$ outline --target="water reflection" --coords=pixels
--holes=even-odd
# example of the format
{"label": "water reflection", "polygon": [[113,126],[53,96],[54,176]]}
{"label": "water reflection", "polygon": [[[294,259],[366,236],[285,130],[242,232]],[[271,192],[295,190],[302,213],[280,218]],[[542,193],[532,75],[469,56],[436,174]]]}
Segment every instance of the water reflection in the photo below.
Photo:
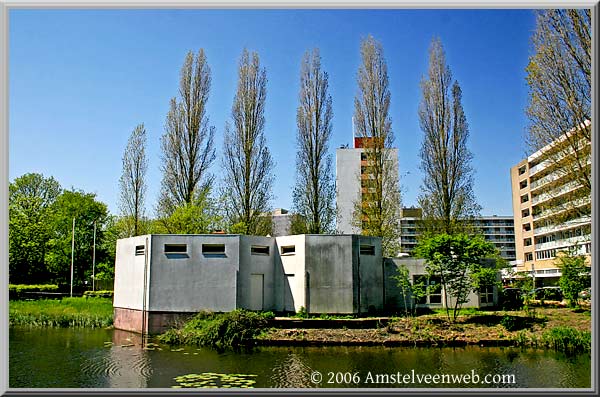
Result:
{"label": "water reflection", "polygon": [[[365,384],[364,379],[367,373],[408,373],[413,370],[421,374],[466,374],[473,370],[480,374],[514,374],[518,383],[510,385],[494,384],[494,388],[510,387],[529,388],[589,388],[591,380],[591,360],[589,354],[570,357],[552,351],[509,348],[444,348],[356,347],[263,347],[247,352],[217,352],[211,349],[187,346],[178,348],[159,346],[143,347],[140,335],[124,331],[96,329],[21,329],[11,328],[9,350],[9,387],[14,388],[169,388],[178,384],[174,378],[187,374],[198,374],[212,372],[226,374],[253,374],[258,388],[358,387],[435,387],[427,384],[394,385],[384,384]],[[329,372],[360,372],[363,382],[359,385],[352,384],[327,383]],[[323,373],[323,382],[316,384],[311,381],[310,375],[314,370]],[[437,387],[480,387],[483,385],[455,384],[441,384]]]}

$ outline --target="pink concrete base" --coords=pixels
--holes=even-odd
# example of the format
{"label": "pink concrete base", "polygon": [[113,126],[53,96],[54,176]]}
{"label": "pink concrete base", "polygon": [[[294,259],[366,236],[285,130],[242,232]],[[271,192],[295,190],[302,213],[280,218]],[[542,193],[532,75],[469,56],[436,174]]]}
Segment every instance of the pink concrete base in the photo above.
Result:
{"label": "pink concrete base", "polygon": [[193,316],[196,313],[164,312],[146,312],[145,321],[145,326],[143,327],[144,320],[143,311],[134,309],[122,308],[114,307],[114,327],[118,329],[140,333],[144,332],[150,334],[161,333]]}
{"label": "pink concrete base", "polygon": [[122,308],[114,307],[114,315],[113,324],[116,329],[118,329],[135,332],[142,333],[143,328],[145,332],[148,328],[143,326],[143,311],[134,309]]}

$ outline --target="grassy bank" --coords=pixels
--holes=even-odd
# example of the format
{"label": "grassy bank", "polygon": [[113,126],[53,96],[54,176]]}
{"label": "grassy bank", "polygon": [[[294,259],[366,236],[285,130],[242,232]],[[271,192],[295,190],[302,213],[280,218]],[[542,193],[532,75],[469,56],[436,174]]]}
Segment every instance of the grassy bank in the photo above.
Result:
{"label": "grassy bank", "polygon": [[17,325],[59,327],[104,327],[112,325],[113,321],[113,308],[111,299],[101,298],[64,298],[60,300],[11,301],[9,303],[9,325],[13,326]]}
{"label": "grassy bank", "polygon": [[577,311],[566,308],[537,308],[535,313],[522,311],[481,311],[473,310],[465,311],[455,323],[447,321],[445,313],[441,312],[413,317],[403,317],[391,318],[387,325],[373,329],[347,329],[343,328],[331,329],[286,329],[272,328],[257,337],[259,344],[295,345],[354,345],[423,346],[499,345],[510,346],[525,346],[549,348],[571,353],[590,351],[591,345],[590,322],[591,318],[590,311]]}
{"label": "grassy bank", "polygon": [[272,313],[259,313],[243,310],[236,310],[231,312],[218,314],[210,312],[201,312],[181,326],[170,330],[159,336],[159,340],[164,343],[171,344],[187,344],[220,348],[235,348],[249,344],[267,328],[269,319],[274,317]]}

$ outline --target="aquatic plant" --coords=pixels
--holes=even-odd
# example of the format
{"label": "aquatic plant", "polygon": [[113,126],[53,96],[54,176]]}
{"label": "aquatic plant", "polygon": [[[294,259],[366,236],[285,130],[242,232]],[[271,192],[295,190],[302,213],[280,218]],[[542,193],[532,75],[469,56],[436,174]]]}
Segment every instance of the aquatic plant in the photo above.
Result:
{"label": "aquatic plant", "polygon": [[253,388],[256,382],[253,378],[257,377],[257,375],[247,374],[224,374],[218,373],[206,372],[199,374],[188,374],[175,377],[174,379],[178,384],[171,387],[174,388]]}
{"label": "aquatic plant", "polygon": [[587,352],[591,350],[591,332],[587,331],[581,331],[571,327],[565,326],[559,326],[546,331],[542,335],[541,341],[545,346],[570,354],[582,352]]}

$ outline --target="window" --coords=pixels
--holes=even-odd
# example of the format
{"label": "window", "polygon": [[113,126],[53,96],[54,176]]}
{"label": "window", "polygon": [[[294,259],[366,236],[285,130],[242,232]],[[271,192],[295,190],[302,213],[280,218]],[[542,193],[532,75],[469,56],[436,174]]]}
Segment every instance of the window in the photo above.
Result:
{"label": "window", "polygon": [[441,304],[442,300],[440,277],[428,277],[425,275],[414,275],[413,278],[413,283],[423,283],[426,289],[426,296],[423,297],[414,303],[418,304]]}
{"label": "window", "polygon": [[224,255],[225,253],[225,245],[223,244],[202,244],[202,253],[205,255]]}
{"label": "window", "polygon": [[295,254],[295,245],[290,245],[292,246],[282,246],[281,249],[281,254],[284,255],[291,255]]}
{"label": "window", "polygon": [[523,175],[526,171],[526,165],[524,165],[518,169],[519,175]]}
{"label": "window", "polygon": [[187,253],[187,244],[165,244],[164,247],[164,253],[167,254],[182,254]]}
{"label": "window", "polygon": [[524,245],[527,246],[531,246],[532,244],[532,239],[530,238],[528,238],[524,240]]}
{"label": "window", "polygon": [[362,161],[366,161],[367,159],[367,154],[365,152],[361,152],[361,159]]}
{"label": "window", "polygon": [[375,246],[369,245],[360,245],[360,255],[375,255]]}
{"label": "window", "polygon": [[487,287],[480,289],[479,294],[480,300],[480,304],[492,304],[494,303],[493,298],[494,298],[493,293],[493,286],[487,286]]}
{"label": "window", "polygon": [[520,182],[520,189],[522,189],[526,188],[528,184],[526,179]]}
{"label": "window", "polygon": [[270,251],[270,247],[268,246],[251,245],[251,255],[269,255]]}
{"label": "window", "polygon": [[137,245],[135,248],[135,254],[136,256],[140,256],[145,254],[145,246],[143,245]]}
{"label": "window", "polygon": [[528,217],[530,215],[530,211],[527,207],[527,209],[522,210],[522,217]]}
{"label": "window", "polygon": [[533,253],[529,252],[531,253],[525,253],[525,261],[533,261]]}
{"label": "window", "polygon": [[521,196],[521,203],[524,203],[529,201],[529,197],[528,194],[524,194],[526,195]]}
{"label": "window", "polygon": [[523,231],[530,231],[531,229],[531,223],[527,223],[523,225]]}

